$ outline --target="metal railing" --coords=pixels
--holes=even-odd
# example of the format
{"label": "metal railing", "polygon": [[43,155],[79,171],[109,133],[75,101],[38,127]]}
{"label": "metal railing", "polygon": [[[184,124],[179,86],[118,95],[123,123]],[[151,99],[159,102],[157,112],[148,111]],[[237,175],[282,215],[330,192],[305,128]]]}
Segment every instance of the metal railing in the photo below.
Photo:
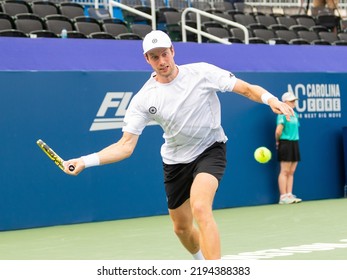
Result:
{"label": "metal railing", "polygon": [[150,0],[151,4],[151,15],[148,14],[138,10],[126,5],[120,3],[113,0],[109,0],[108,6],[110,15],[113,17],[113,7],[118,7],[122,9],[135,14],[143,17],[147,19],[151,20],[153,30],[156,30],[156,17],[155,0]]}
{"label": "metal railing", "polygon": [[[269,6],[277,8],[290,7],[299,7],[301,6],[306,7],[307,5],[307,1],[299,0],[245,0],[245,4],[251,5],[255,7],[258,6]],[[337,13],[343,16],[347,16],[347,0],[339,0],[338,2]],[[309,3],[309,7],[312,8],[312,3]]]}
{"label": "metal railing", "polygon": [[[187,8],[183,10],[181,18],[182,37],[182,41],[187,43],[187,31],[193,32],[193,33],[197,34],[198,43],[202,43],[202,36],[207,37],[207,38],[218,42],[224,44],[231,44],[227,39],[221,38],[208,33],[201,30],[201,15],[223,23],[229,25],[234,26],[241,29],[244,33],[245,37],[244,38],[244,43],[249,45],[249,34],[248,30],[245,26],[235,22],[226,19],[204,11],[194,8]],[[189,12],[196,13],[197,17],[197,28],[194,28],[186,24],[186,17]]]}
{"label": "metal railing", "polygon": [[[213,20],[222,22],[222,23],[240,28],[245,34],[244,43],[247,44],[249,43],[249,34],[248,29],[244,26],[240,24],[215,15],[195,8],[186,8],[182,13],[181,23],[182,33],[182,41],[185,42],[187,41],[187,31],[189,31],[197,34],[198,43],[202,43],[202,36],[207,37],[208,39],[216,41],[223,44],[232,44],[226,39],[218,37],[203,31],[201,28],[201,15],[212,19]],[[107,7],[112,18],[113,16],[113,7],[117,7],[143,17],[147,19],[151,20],[153,30],[157,30],[156,21],[156,15],[155,0],[151,0],[151,15],[148,14],[121,3],[113,0],[109,0],[107,6]],[[197,13],[197,27],[196,29],[186,24],[186,17],[189,12]],[[99,0],[94,0],[94,7],[99,9]],[[106,0],[101,0],[102,4],[105,5]]]}
{"label": "metal railing", "polygon": [[[244,4],[248,4],[256,7],[257,6],[271,6],[275,8],[292,7],[294,7],[307,6],[307,2],[302,0],[245,0]],[[72,0],[74,2],[80,3],[80,4],[88,6],[93,6],[97,8],[101,5],[105,7],[108,7],[109,0]],[[347,0],[339,0],[338,7],[339,12],[345,16],[347,15]],[[217,2],[221,2],[225,0],[206,0],[206,2],[209,2],[213,7],[213,3]],[[62,1],[64,0],[56,0],[56,2]],[[309,3],[310,7],[312,7],[312,3]]]}

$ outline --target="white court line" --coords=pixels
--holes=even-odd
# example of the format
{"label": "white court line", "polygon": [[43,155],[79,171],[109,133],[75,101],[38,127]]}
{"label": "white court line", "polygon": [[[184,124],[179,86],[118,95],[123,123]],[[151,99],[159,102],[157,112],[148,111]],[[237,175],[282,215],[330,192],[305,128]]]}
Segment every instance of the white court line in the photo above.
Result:
{"label": "white court line", "polygon": [[226,255],[221,258],[224,260],[249,260],[266,259],[270,259],[278,257],[286,256],[290,256],[296,254],[307,254],[311,253],[315,251],[324,251],[333,250],[341,248],[347,248],[347,239],[342,239],[338,242],[342,243],[314,243],[307,245],[292,246],[288,247],[284,247],[277,249],[268,249],[251,252],[244,252],[234,255]]}

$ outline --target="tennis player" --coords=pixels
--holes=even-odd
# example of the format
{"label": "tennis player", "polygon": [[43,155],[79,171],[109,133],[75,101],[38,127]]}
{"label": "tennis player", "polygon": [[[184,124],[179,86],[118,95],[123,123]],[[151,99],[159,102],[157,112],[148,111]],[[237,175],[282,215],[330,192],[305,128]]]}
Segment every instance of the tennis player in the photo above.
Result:
{"label": "tennis player", "polygon": [[[161,154],[163,162],[165,188],[168,201],[169,213],[173,223],[174,231],[185,248],[192,254],[194,259],[221,259],[220,237],[217,226],[213,216],[212,208],[214,197],[226,166],[226,146],[227,138],[221,125],[221,110],[217,92],[234,92],[242,95],[256,102],[268,104],[275,113],[286,115],[289,119],[293,112],[292,108],[278,99],[260,86],[250,84],[237,78],[230,72],[207,63],[196,63],[184,65],[176,65],[174,59],[175,51],[169,36],[161,31],[152,31],[143,39],[143,51],[144,57],[154,70],[150,78],[133,98],[126,112],[124,120],[123,134],[120,140],[96,153],[90,154],[77,159],[68,160],[64,164],[66,174],[76,175],[88,167],[112,163],[120,161],[131,156],[143,130],[150,121],[157,121],[164,131],[163,137],[165,141],[161,148]],[[71,164],[76,167],[72,173],[67,167]]]}

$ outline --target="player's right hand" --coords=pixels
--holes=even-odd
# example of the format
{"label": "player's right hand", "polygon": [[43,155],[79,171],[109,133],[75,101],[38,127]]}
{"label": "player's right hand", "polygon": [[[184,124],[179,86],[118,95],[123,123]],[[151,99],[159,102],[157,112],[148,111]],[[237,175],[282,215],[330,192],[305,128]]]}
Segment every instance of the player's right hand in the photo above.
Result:
{"label": "player's right hand", "polygon": [[71,159],[63,162],[64,170],[65,173],[71,175],[77,175],[85,169],[85,165],[83,160],[81,159],[83,158],[79,158],[75,159]]}

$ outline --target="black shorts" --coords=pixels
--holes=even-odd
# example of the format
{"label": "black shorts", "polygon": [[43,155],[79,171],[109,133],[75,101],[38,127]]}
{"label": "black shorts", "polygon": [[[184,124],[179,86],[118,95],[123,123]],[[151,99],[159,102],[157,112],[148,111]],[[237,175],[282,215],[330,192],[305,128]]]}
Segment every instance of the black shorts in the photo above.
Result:
{"label": "black shorts", "polygon": [[193,181],[197,174],[202,173],[208,173],[214,176],[220,182],[224,173],[226,165],[226,144],[217,142],[208,148],[196,159],[192,162],[187,164],[177,164],[171,165],[163,163],[165,188],[169,209],[175,209],[184,203],[190,196],[190,192]]}
{"label": "black shorts", "polygon": [[301,157],[300,158],[299,142],[297,141],[281,140],[279,141],[278,152],[278,161],[292,162],[296,162],[300,161]]}

